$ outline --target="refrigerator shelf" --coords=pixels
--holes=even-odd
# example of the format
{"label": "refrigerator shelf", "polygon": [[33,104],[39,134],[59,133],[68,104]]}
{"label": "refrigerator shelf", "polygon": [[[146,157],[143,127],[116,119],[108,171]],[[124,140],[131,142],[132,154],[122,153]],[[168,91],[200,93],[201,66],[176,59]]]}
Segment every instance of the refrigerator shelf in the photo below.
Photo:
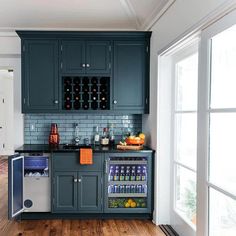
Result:
{"label": "refrigerator shelf", "polygon": [[109,161],[109,164],[112,165],[147,165],[147,161],[144,160],[140,161],[131,161],[133,160],[129,161],[123,161],[117,160],[119,161]]}
{"label": "refrigerator shelf", "polygon": [[146,185],[147,183],[147,181],[108,181],[108,185]]}
{"label": "refrigerator shelf", "polygon": [[108,197],[147,197],[147,193],[110,193],[109,192]]}

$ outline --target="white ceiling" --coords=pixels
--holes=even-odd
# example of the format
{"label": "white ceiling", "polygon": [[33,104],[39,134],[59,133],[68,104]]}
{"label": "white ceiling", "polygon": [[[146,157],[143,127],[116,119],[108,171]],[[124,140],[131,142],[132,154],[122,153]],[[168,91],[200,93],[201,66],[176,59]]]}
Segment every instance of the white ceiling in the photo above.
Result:
{"label": "white ceiling", "polygon": [[0,0],[0,30],[31,29],[70,29],[113,30],[148,30],[153,23],[164,13],[173,2],[175,0]]}

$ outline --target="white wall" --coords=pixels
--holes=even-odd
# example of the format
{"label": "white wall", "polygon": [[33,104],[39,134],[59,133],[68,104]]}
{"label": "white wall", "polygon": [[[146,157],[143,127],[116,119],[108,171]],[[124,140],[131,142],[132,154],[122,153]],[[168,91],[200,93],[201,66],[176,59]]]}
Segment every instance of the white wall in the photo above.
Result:
{"label": "white wall", "polygon": [[16,148],[20,146],[24,143],[23,130],[23,114],[21,114],[21,66],[20,51],[21,53],[20,47],[21,49],[20,38],[15,34],[17,33],[7,32],[0,32],[0,69],[13,69],[14,73],[13,74],[13,89],[14,109],[14,113],[13,124],[14,134],[13,138],[14,148]]}
{"label": "white wall", "polygon": [[[164,109],[165,98],[165,93],[163,92],[168,84],[165,84],[165,81],[157,81],[157,55],[161,50],[169,45],[178,38],[194,27],[198,25],[198,23],[208,17],[208,15],[216,10],[223,9],[223,4],[235,1],[215,0],[176,0],[174,4],[170,8],[159,20],[152,28],[151,49],[150,76],[151,81],[150,84],[150,115],[143,115],[143,126],[144,132],[150,134],[151,139],[148,141],[152,148],[156,150],[155,179],[155,205],[154,220],[156,223],[163,224],[170,222],[169,213],[169,182],[170,168],[168,163],[169,155],[168,153],[162,153],[162,147],[166,145],[167,140],[169,136],[169,130],[162,130],[166,125],[166,120],[161,120],[161,118],[157,112],[157,104],[161,106]],[[163,89],[161,94],[157,95],[158,86]],[[159,114],[166,111],[160,110]],[[159,96],[160,100],[157,100]]]}
{"label": "white wall", "polygon": [[4,138],[3,142],[5,146],[3,150],[0,154],[5,155],[12,155],[14,152],[14,137],[13,133],[14,123],[14,118],[13,97],[13,73],[9,73],[8,70],[0,70],[0,92],[3,96],[4,100],[3,108],[0,112],[3,116],[4,122],[3,128],[4,132]]}

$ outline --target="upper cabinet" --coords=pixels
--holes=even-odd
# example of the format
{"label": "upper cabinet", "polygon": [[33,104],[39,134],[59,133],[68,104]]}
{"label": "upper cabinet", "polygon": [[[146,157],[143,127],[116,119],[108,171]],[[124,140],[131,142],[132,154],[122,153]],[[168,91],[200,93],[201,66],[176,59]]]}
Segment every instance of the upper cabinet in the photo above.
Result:
{"label": "upper cabinet", "polygon": [[145,103],[147,100],[145,86],[146,74],[146,64],[145,66],[147,50],[145,42],[141,41],[114,41],[114,61],[113,100],[113,106],[114,110],[132,110],[135,112],[143,111],[145,107]]}
{"label": "upper cabinet", "polygon": [[58,44],[57,40],[42,39],[34,40],[25,40],[22,50],[22,111],[26,113],[28,112],[47,111],[53,111],[58,110],[59,106],[59,100],[58,81],[59,77],[58,70]]}
{"label": "upper cabinet", "polygon": [[61,70],[63,74],[109,74],[111,70],[111,46],[109,41],[92,41],[70,40],[62,40],[61,47]]}
{"label": "upper cabinet", "polygon": [[143,114],[149,112],[149,58],[150,32],[82,32],[42,31],[17,31],[22,41],[22,113],[29,113],[70,112],[95,112],[112,113]]}

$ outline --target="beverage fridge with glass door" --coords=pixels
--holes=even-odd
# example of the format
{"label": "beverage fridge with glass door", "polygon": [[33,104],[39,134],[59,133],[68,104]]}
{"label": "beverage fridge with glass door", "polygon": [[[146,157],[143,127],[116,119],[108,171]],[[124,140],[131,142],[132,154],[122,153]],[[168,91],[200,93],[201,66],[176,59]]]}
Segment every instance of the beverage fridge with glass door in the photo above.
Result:
{"label": "beverage fridge with glass door", "polygon": [[114,153],[106,154],[105,159],[105,184],[104,213],[152,213],[153,207],[153,188],[152,153],[148,152],[134,152],[130,153],[126,152],[124,153]]}

